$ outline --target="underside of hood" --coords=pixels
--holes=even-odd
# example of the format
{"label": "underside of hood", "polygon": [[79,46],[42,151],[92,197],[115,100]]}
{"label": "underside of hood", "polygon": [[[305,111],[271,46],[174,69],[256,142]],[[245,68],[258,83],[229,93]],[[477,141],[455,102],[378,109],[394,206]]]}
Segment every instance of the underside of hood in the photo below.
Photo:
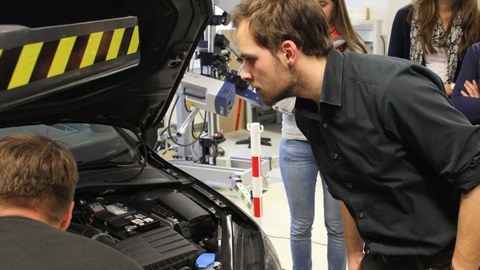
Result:
{"label": "underside of hood", "polygon": [[212,14],[212,2],[207,0],[82,0],[55,1],[16,0],[2,6],[0,10],[0,127],[43,123],[47,124],[63,122],[96,123],[125,127],[140,133],[158,125],[163,117]]}

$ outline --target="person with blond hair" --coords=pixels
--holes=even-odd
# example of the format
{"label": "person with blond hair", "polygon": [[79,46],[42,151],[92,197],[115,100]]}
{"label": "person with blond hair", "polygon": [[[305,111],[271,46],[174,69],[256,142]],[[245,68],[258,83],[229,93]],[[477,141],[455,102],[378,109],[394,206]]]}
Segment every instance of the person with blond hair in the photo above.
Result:
{"label": "person with blond hair", "polygon": [[[288,97],[296,97],[294,112],[297,125],[309,142],[319,170],[333,197],[341,201],[341,210],[344,226],[349,270],[449,269],[478,270],[480,263],[480,126],[474,126],[457,110],[452,106],[439,76],[426,67],[405,59],[335,50],[328,23],[318,0],[244,0],[233,10],[232,20],[237,29],[236,35],[237,47],[243,59],[241,78],[249,82],[266,105],[272,105]],[[445,137],[456,138],[445,143]]]}
{"label": "person with blond hair", "polygon": [[71,152],[64,146],[45,137],[33,135],[11,135],[0,139],[0,264],[2,269],[41,269],[58,270],[105,269],[138,270],[142,269],[136,262],[112,248],[101,243],[81,236],[66,232],[72,217],[74,192],[78,177],[76,162]]}

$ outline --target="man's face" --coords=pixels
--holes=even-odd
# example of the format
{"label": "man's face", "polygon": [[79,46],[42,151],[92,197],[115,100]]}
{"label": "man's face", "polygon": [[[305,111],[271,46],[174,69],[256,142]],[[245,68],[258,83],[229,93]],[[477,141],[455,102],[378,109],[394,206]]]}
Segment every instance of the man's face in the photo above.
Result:
{"label": "man's face", "polygon": [[287,97],[293,96],[294,91],[295,79],[294,73],[286,63],[287,59],[282,54],[280,50],[275,56],[267,49],[256,44],[248,27],[249,23],[244,21],[240,23],[237,29],[237,47],[243,58],[242,70],[240,75],[243,80],[249,81],[266,105],[272,105],[281,100]]}

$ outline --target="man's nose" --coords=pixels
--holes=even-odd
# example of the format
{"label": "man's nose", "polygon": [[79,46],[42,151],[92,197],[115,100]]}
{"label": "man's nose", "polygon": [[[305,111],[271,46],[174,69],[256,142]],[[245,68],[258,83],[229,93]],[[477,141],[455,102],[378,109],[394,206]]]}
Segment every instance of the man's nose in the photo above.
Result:
{"label": "man's nose", "polygon": [[242,67],[240,71],[240,76],[242,80],[247,81],[251,81],[252,79],[251,73],[249,72],[247,68],[243,67]]}

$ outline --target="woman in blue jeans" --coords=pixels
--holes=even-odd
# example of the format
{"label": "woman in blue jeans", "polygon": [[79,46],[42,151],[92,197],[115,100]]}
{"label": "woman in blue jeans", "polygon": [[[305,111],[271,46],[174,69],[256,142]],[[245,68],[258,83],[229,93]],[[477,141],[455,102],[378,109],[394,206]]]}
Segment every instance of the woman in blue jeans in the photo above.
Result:
{"label": "woman in blue jeans", "polygon": [[[274,108],[282,112],[282,138],[280,146],[280,168],[290,209],[291,223],[290,233],[293,270],[312,270],[312,248],[311,243],[312,227],[314,220],[315,192],[317,180],[318,170],[310,145],[297,126],[292,112],[295,102],[295,98],[288,98],[276,104]],[[346,253],[342,219],[338,202],[332,197],[327,188],[323,180],[324,219],[328,237],[327,250],[328,270],[346,270]],[[359,35],[354,31],[349,19],[344,0],[321,0],[322,7],[329,25],[335,48],[340,51],[348,50],[366,53],[366,47]]]}
{"label": "woman in blue jeans", "polygon": [[[309,143],[305,140],[289,139],[282,138],[280,149],[280,167],[290,209],[291,217],[291,247],[294,270],[312,269],[311,239],[315,210],[315,193],[318,171]],[[329,193],[324,181],[322,181],[323,188],[324,218],[328,236],[327,251],[328,265],[330,269],[346,269],[346,255],[341,214],[340,213],[338,203]]]}

